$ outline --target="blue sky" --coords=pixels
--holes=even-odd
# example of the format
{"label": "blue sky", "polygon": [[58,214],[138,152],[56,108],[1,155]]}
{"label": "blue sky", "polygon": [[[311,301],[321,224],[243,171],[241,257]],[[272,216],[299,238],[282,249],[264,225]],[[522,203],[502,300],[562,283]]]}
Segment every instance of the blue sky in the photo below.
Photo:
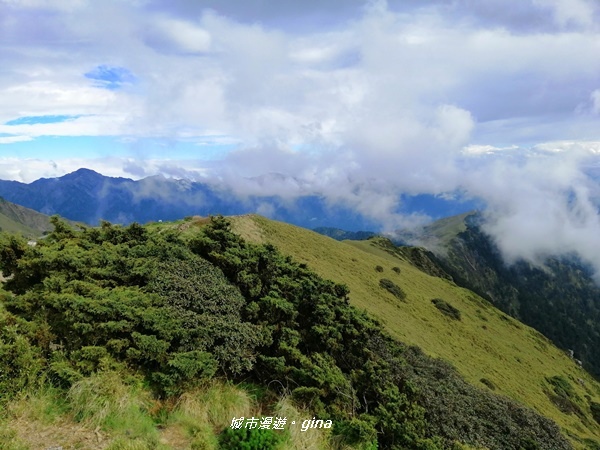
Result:
{"label": "blue sky", "polygon": [[444,197],[458,193],[485,201],[491,210],[490,228],[502,243],[509,234],[518,245],[503,247],[509,257],[524,243],[531,242],[531,259],[549,249],[535,229],[554,234],[558,247],[579,248],[589,236],[600,235],[600,221],[597,214],[600,192],[590,170],[600,163],[600,4],[595,0],[318,0],[265,2],[261,0],[145,0],[140,2],[76,0],[0,0],[0,178],[29,182],[41,177],[59,176],[84,166],[108,175],[136,178],[157,174],[201,179],[245,196],[248,192],[294,198],[308,193],[322,195],[333,203],[343,203],[391,228],[424,219],[397,214],[403,195],[429,194]]}

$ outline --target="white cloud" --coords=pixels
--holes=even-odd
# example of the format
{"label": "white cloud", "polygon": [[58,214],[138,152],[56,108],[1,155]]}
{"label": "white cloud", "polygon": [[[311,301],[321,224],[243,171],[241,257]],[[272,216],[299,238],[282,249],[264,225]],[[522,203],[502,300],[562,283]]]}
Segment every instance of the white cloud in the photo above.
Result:
{"label": "white cloud", "polygon": [[[42,136],[118,136],[143,142],[144,137],[237,143],[236,150],[211,165],[199,163],[209,146],[198,146],[197,159],[176,162],[166,158],[144,159],[144,148],[136,148],[135,162],[120,154],[90,161],[85,158],[54,161],[0,159],[0,177],[29,181],[40,176],[57,176],[86,165],[108,175],[140,177],[157,173],[202,178],[226,183],[238,193],[293,196],[308,194],[322,195],[332,203],[342,202],[390,228],[424,220],[421,216],[404,217],[396,214],[400,192],[442,194],[459,189],[468,195],[481,197],[491,206],[490,227],[509,258],[521,254],[533,260],[546,251],[576,251],[593,258],[582,242],[600,233],[597,221],[595,183],[586,170],[597,164],[600,136],[597,120],[600,113],[600,33],[597,26],[598,3],[584,0],[474,1],[371,2],[310,3],[314,9],[297,2],[280,2],[270,8],[256,2],[169,2],[157,0],[133,2],[47,2],[42,0],[0,2],[0,26],[3,30],[0,81],[0,142],[4,148]],[[103,65],[126,69],[136,81],[105,90],[83,75]],[[67,115],[75,118],[63,122],[5,125],[21,116]]]}
{"label": "white cloud", "polygon": [[164,40],[164,44],[170,50],[188,53],[199,53],[208,52],[211,47],[211,35],[203,28],[187,21],[168,18],[162,18],[155,21],[155,30]]}
{"label": "white cloud", "polygon": [[598,89],[593,91],[591,95],[592,105],[592,109],[593,113],[598,114],[600,114],[600,89]]}
{"label": "white cloud", "polygon": [[32,140],[33,138],[29,136],[18,135],[16,136],[0,136],[0,144],[11,144],[19,142],[26,142]]}
{"label": "white cloud", "polygon": [[551,8],[553,12],[554,18],[558,25],[562,27],[573,26],[588,28],[592,26],[594,22],[594,7],[592,1],[586,0],[534,0],[534,4]]}

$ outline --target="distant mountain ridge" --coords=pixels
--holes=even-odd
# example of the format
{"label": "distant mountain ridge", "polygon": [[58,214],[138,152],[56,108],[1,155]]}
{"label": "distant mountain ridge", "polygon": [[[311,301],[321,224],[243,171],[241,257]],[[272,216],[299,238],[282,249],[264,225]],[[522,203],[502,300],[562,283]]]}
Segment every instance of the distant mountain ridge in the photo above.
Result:
{"label": "distant mountain ridge", "polygon": [[[271,174],[244,180],[252,191],[247,194],[234,191],[226,186],[194,181],[153,176],[138,180],[108,177],[89,169],[82,168],[72,173],[56,178],[43,178],[28,184],[15,181],[0,180],[0,195],[10,201],[49,215],[58,214],[69,219],[96,226],[103,219],[114,223],[127,224],[133,222],[167,221],[180,219],[187,216],[219,214],[230,215],[256,213],[311,229],[319,227],[336,227],[347,230],[373,230],[379,228],[379,223],[355,211],[351,205],[340,202],[333,204],[322,195],[308,193],[291,199],[282,195],[258,195],[270,181],[280,185],[290,184],[303,191],[302,181],[280,174]],[[416,212],[437,218],[472,209],[472,205],[461,200],[439,198],[433,195],[401,195],[402,214]]]}
{"label": "distant mountain ridge", "polygon": [[204,183],[153,176],[138,180],[108,177],[88,169],[80,169],[58,178],[43,178],[28,184],[12,181],[0,180],[0,195],[11,201],[48,215],[58,214],[68,219],[96,225],[102,220],[123,224],[134,222],[144,223],[162,220],[166,221],[180,219],[186,216],[220,214],[230,215],[261,211],[267,211],[279,219],[310,227],[330,222],[337,217],[344,217],[344,224],[351,227],[366,224],[372,225],[369,221],[343,206],[331,208],[320,196],[303,196],[293,202],[273,195],[268,197],[251,195],[241,197],[226,189],[220,189]]}
{"label": "distant mountain ridge", "polygon": [[368,239],[376,235],[376,233],[371,231],[355,231],[357,232],[343,230],[343,229],[332,227],[316,227],[313,231],[340,241],[343,240],[363,240]]}

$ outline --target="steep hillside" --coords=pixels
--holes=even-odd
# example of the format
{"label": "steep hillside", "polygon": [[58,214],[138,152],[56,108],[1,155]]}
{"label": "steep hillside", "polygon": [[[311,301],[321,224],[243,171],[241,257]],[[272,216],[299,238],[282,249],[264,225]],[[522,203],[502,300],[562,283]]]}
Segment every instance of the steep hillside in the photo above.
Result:
{"label": "steep hillside", "polygon": [[546,260],[543,266],[537,266],[523,261],[507,266],[494,242],[482,229],[480,216],[474,214],[452,217],[435,223],[424,230],[424,243],[435,252],[444,268],[460,286],[469,288],[490,301],[501,310],[537,329],[564,350],[572,350],[574,358],[581,361],[584,367],[594,374],[600,377],[600,286],[593,280],[591,269],[574,257],[553,257]]}
{"label": "steep hillside", "polygon": [[0,197],[0,230],[10,232],[22,234],[29,237],[36,237],[47,231],[51,231],[52,227],[49,217],[35,211],[7,201]]}
{"label": "steep hillside", "polygon": [[[475,385],[495,390],[534,408],[542,414],[555,420],[579,447],[586,448],[583,443],[586,438],[600,441],[600,426],[592,417],[590,402],[598,402],[600,398],[600,385],[565,353],[554,346],[540,333],[501,312],[490,303],[467,289],[461,288],[448,279],[430,275],[416,268],[405,255],[393,251],[381,240],[339,242],[304,229],[256,216],[233,217],[233,228],[247,239],[257,242],[268,242],[312,268],[321,276],[349,286],[351,303],[377,317],[392,335],[404,342],[419,346],[429,354],[450,361],[467,380]],[[571,412],[561,402],[556,385],[563,381],[567,383],[578,409],[577,413]],[[405,293],[405,299],[401,301],[382,286],[382,279],[388,279]],[[449,308],[435,306],[433,299],[442,299],[460,313],[460,320],[453,319],[441,310],[453,311]]]}

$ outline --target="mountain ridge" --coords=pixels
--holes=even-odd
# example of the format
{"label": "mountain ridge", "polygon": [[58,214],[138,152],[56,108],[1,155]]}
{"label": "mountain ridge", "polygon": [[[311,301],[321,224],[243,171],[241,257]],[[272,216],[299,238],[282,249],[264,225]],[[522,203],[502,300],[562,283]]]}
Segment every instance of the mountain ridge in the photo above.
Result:
{"label": "mountain ridge", "polygon": [[[281,174],[271,174],[267,176],[243,179],[236,189],[222,181],[195,181],[166,178],[161,175],[148,177],[137,180],[104,176],[90,169],[79,169],[69,174],[55,178],[42,178],[28,184],[14,181],[0,180],[0,195],[10,201],[49,215],[57,214],[69,219],[94,225],[103,220],[126,225],[132,222],[144,223],[161,220],[165,221],[174,220],[187,216],[217,214],[231,215],[249,213],[261,213],[272,218],[308,228],[325,227],[336,227],[352,230],[366,230],[380,228],[375,220],[355,210],[351,203],[342,199],[333,202],[324,195],[305,188],[300,181],[292,179],[292,192],[286,194],[284,189],[266,189],[265,185],[272,181],[281,187],[291,178]],[[397,213],[406,214],[416,213],[436,217],[452,212],[470,209],[469,204],[460,199],[445,199],[430,195],[411,196],[403,193]]]}

